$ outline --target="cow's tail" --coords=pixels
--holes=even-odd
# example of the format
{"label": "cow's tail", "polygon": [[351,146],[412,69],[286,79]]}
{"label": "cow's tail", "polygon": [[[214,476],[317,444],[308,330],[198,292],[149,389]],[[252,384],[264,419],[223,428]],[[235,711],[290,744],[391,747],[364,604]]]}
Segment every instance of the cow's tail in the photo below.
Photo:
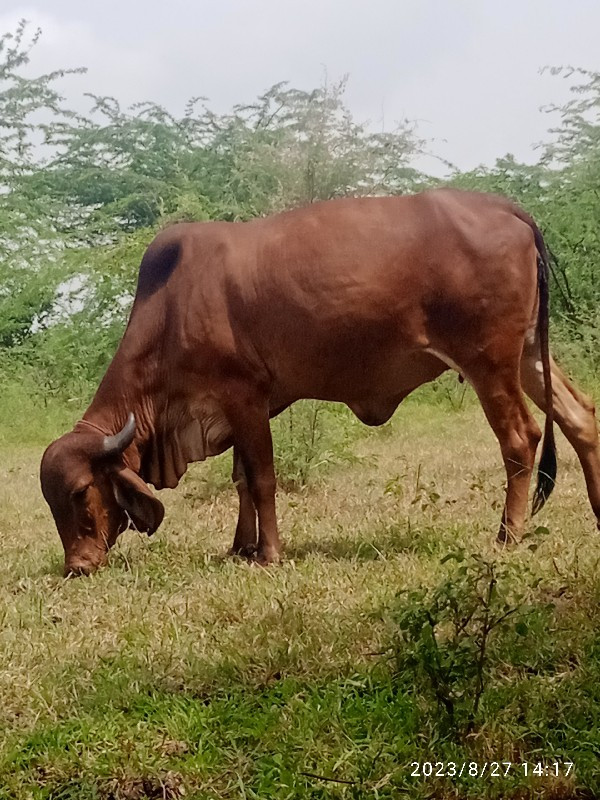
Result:
{"label": "cow's tail", "polygon": [[554,419],[552,381],[549,347],[549,282],[550,268],[548,252],[541,232],[533,220],[528,215],[522,214],[521,219],[529,224],[533,232],[537,253],[537,274],[539,298],[538,315],[538,330],[545,395],[546,418],[541,456],[538,467],[537,485],[535,490],[532,507],[532,514],[535,515],[543,506],[550,495],[555,485],[557,470],[556,448],[553,425]]}

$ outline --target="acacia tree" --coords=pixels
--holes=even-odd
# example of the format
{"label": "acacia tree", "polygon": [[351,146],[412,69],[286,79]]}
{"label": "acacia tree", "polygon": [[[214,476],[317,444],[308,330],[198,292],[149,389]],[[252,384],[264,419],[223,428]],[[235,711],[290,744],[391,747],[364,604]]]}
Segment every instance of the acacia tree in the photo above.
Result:
{"label": "acacia tree", "polygon": [[125,112],[114,98],[96,97],[89,117],[72,125],[54,129],[51,141],[59,155],[30,181],[31,189],[68,202],[73,211],[70,226],[93,238],[152,225],[181,216],[200,218],[243,219],[303,203],[349,194],[394,193],[414,185],[419,175],[408,164],[420,145],[408,122],[389,133],[372,133],[366,124],[355,122],[343,101],[345,81],[306,92],[277,83],[252,105],[236,106],[230,114],[217,115],[196,99],[190,100],[182,117],[177,118],[155,103],[140,103]]}
{"label": "acacia tree", "polygon": [[333,84],[326,83],[310,92],[289,87],[284,83],[275,84],[252,105],[236,107],[232,115],[219,121],[219,134],[214,143],[219,148],[228,147],[234,167],[232,186],[246,192],[259,185],[260,206],[255,209],[261,213],[346,195],[387,194],[398,193],[415,187],[423,177],[409,165],[423,143],[417,139],[413,126],[404,121],[394,132],[378,133],[371,131],[368,124],[355,121],[344,101],[346,83],[345,79]]}

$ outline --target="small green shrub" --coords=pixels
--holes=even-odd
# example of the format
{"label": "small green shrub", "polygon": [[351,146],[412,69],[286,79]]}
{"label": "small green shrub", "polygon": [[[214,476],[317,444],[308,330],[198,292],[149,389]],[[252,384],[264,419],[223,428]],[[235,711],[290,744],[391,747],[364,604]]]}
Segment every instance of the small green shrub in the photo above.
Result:
{"label": "small green shrub", "polygon": [[396,675],[426,698],[435,698],[436,712],[443,711],[445,726],[459,733],[469,732],[474,726],[492,673],[495,645],[500,638],[504,647],[509,631],[522,638],[528,635],[530,610],[523,605],[524,593],[513,588],[510,579],[511,569],[477,555],[466,556],[462,550],[445,556],[442,563],[452,560],[458,562],[455,571],[432,590],[419,590],[400,594],[401,601],[395,615],[399,631],[393,646]]}
{"label": "small green shrub", "polygon": [[310,483],[317,473],[322,473],[325,468],[343,463],[353,463],[358,460],[353,451],[353,445],[364,429],[347,408],[337,404],[327,404],[314,400],[298,402],[284,412],[272,422],[272,426],[275,454],[275,464],[279,485],[286,490],[298,490]]}

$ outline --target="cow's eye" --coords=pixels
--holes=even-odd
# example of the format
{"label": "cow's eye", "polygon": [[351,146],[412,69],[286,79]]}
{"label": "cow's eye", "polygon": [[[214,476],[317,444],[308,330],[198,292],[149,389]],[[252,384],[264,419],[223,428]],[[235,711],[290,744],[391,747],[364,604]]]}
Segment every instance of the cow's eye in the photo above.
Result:
{"label": "cow's eye", "polygon": [[86,486],[80,487],[76,489],[72,490],[70,496],[75,501],[80,501],[85,498],[85,494],[88,488],[87,484]]}

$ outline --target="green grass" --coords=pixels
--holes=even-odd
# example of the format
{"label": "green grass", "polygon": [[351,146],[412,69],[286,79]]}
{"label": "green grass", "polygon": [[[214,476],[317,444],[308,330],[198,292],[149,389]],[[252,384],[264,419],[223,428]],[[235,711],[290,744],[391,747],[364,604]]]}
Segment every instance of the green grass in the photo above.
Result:
{"label": "green grass", "polygon": [[[155,536],[123,535],[107,568],[89,579],[63,580],[61,545],[38,489],[37,472],[42,446],[3,444],[0,498],[0,799],[131,800],[135,798],[588,798],[599,796],[600,712],[600,545],[577,462],[561,437],[558,489],[530,529],[531,537],[513,551],[498,553],[492,543],[501,511],[504,477],[497,446],[478,406],[451,383],[401,406],[392,424],[380,430],[357,429],[337,415],[318,447],[326,463],[311,469],[309,487],[279,493],[278,506],[287,559],[280,567],[263,570],[225,557],[235,526],[236,495],[226,484],[228,457],[192,467],[177,490],[160,494],[167,508],[166,522]],[[469,725],[450,725],[425,673],[404,659],[410,645],[400,635],[399,620],[421,590],[424,605],[436,586],[457,584],[461,563],[444,557],[458,551],[476,554],[498,568],[500,594],[518,607],[513,620],[526,620],[525,629],[512,622],[491,637],[481,707]],[[411,761],[537,762],[572,759],[576,769],[568,778],[526,776],[516,766],[507,778],[413,778]],[[458,710],[469,706],[468,690],[456,699]],[[456,686],[470,686],[467,673],[456,675]],[[444,647],[449,630],[442,623],[439,640]],[[283,462],[294,486],[294,464]],[[285,444],[286,422],[277,436]]]}

